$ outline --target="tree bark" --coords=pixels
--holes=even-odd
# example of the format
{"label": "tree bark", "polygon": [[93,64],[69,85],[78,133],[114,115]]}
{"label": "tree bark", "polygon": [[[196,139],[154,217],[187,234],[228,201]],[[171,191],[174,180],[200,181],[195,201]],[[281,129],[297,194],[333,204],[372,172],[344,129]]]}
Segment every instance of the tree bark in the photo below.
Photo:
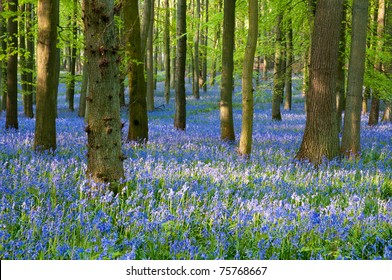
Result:
{"label": "tree bark", "polygon": [[[118,43],[114,21],[114,15],[115,11],[114,0],[84,0],[83,3],[87,61],[89,65],[89,86],[87,98],[88,106],[86,131],[88,140],[87,167],[87,176],[94,181],[106,183],[111,182],[115,182],[124,176],[123,163],[124,158],[121,148],[121,127],[119,93],[119,88],[118,84],[120,56]],[[118,190],[114,184],[110,187],[114,191]]]}
{"label": "tree bark", "polygon": [[353,0],[352,25],[350,61],[348,75],[348,86],[347,90],[345,114],[341,150],[342,154],[350,158],[356,158],[361,153],[360,138],[360,129],[362,97],[362,90],[364,78],[366,53],[366,38],[367,30],[368,8],[369,0]]}
{"label": "tree bark", "polygon": [[309,89],[307,95],[306,103],[307,117],[305,130],[301,146],[296,156],[297,159],[309,161],[316,165],[320,164],[324,158],[331,160],[339,155],[339,145],[338,128],[336,114],[336,79],[338,63],[341,19],[341,15],[343,7],[343,0],[332,0],[328,1],[318,1],[316,7],[316,12],[312,37],[310,65],[309,68]]}
{"label": "tree bark", "polygon": [[[385,4],[385,0],[379,0],[378,3],[377,26],[377,43],[376,52],[382,52],[383,46],[383,40],[385,24],[385,13],[386,9]],[[377,125],[379,121],[380,107],[380,99],[378,90],[373,90],[372,95],[371,106],[369,116],[369,120],[368,124],[371,126]],[[374,67],[375,71],[382,72],[383,70],[383,66],[378,57],[376,57],[376,61]]]}
{"label": "tree bark", "polygon": [[233,117],[232,99],[233,83],[233,75],[234,65],[233,61],[234,41],[235,15],[235,1],[231,0],[225,0],[224,3],[223,37],[222,46],[222,73],[221,82],[220,105],[220,118],[221,136],[221,140],[228,141],[234,141],[235,139]]}
{"label": "tree bark", "polygon": [[57,44],[57,28],[59,21],[59,0],[38,0],[38,34],[37,57],[37,83],[36,106],[36,122],[34,144],[34,149],[39,151],[56,149],[56,105],[58,72],[56,66],[58,57]]}
{"label": "tree bark", "polygon": [[166,104],[169,104],[170,100],[170,76],[171,72],[170,65],[170,9],[169,0],[165,0],[165,16],[164,37],[164,45],[165,55],[164,53],[165,61],[165,88],[164,93]]}
{"label": "tree bark", "polygon": [[284,53],[282,24],[283,16],[282,12],[277,16],[276,33],[275,53],[274,64],[274,80],[273,85],[272,108],[272,119],[274,120],[281,121],[282,119],[280,107],[281,102],[283,98],[284,86],[285,78]]}
{"label": "tree bark", "polygon": [[249,27],[247,43],[244,58],[242,76],[242,127],[239,148],[239,154],[248,157],[250,156],[252,147],[253,118],[254,113],[253,102],[254,104],[253,95],[253,67],[258,35],[258,0],[249,0],[248,8],[249,20]]}
{"label": "tree bark", "polygon": [[[6,82],[3,82],[7,80],[6,75],[6,67],[4,64],[3,60],[0,60],[0,97],[1,101],[0,108],[0,116],[2,111],[6,109]],[[5,34],[6,34],[6,27],[4,23],[5,21],[3,16],[5,11],[3,1],[0,1],[0,35],[2,39]],[[7,47],[6,45],[6,41],[4,40],[0,40],[0,55],[4,55],[6,52]]]}
{"label": "tree bark", "polygon": [[81,117],[85,117],[86,111],[86,100],[88,88],[88,81],[89,83],[88,76],[88,63],[84,61],[82,80],[81,90],[79,104],[78,116]]}
{"label": "tree bark", "polygon": [[292,104],[292,77],[293,65],[292,67],[293,61],[293,36],[292,21],[290,17],[288,20],[287,40],[286,45],[286,61],[285,92],[285,98],[284,109],[289,110],[291,110]]}
{"label": "tree bark", "polygon": [[150,23],[148,24],[149,28],[147,39],[147,55],[146,59],[147,85],[147,110],[149,111],[153,111],[154,109],[154,71],[153,60],[154,62],[153,55],[153,48],[154,14],[154,0],[151,0],[151,5],[149,8],[151,9],[150,14]]}
{"label": "tree bark", "polygon": [[200,99],[200,90],[199,86],[200,74],[199,50],[200,32],[200,23],[199,25],[200,17],[200,0],[196,0],[196,10],[195,12],[196,26],[195,28],[196,30],[194,38],[194,64],[193,71],[194,69],[193,82],[193,97],[196,99]]}
{"label": "tree bark", "polygon": [[128,67],[129,91],[130,98],[129,109],[129,127],[127,139],[129,141],[135,141],[140,143],[144,143],[148,141],[148,120],[146,98],[146,85],[144,73],[144,59],[141,47],[141,29],[138,5],[138,0],[126,0],[124,3],[125,25],[125,35],[127,47],[126,51],[129,57]]}
{"label": "tree bark", "polygon": [[28,118],[34,118],[33,105],[34,87],[33,74],[35,70],[35,59],[34,61],[35,53],[35,40],[33,32],[33,26],[34,8],[32,4],[27,3],[26,6],[26,46],[28,54],[26,61],[26,71],[27,69],[26,78],[26,95],[24,96],[25,108],[26,109],[25,114]]}
{"label": "tree bark", "polygon": [[186,30],[186,0],[177,0],[177,38],[176,69],[176,100],[175,111],[174,128],[181,130],[186,130],[186,106],[185,83],[186,43],[187,39]]}
{"label": "tree bark", "polygon": [[9,41],[9,45],[6,47],[9,51],[8,55],[7,68],[7,83],[6,118],[6,129],[18,129],[18,118],[17,97],[18,91],[17,87],[18,79],[17,72],[18,74],[18,57],[17,53],[18,47],[18,27],[17,18],[18,0],[8,0],[9,10],[11,14],[8,20],[7,26]]}

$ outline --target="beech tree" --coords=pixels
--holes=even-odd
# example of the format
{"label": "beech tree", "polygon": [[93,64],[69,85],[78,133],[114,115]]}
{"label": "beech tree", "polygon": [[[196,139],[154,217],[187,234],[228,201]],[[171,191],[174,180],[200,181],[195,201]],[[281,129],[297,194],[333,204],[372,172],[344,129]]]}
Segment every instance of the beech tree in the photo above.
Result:
{"label": "beech tree", "polygon": [[36,122],[34,144],[35,150],[56,150],[56,106],[58,73],[57,68],[57,61],[58,57],[57,46],[57,28],[59,21],[59,0],[38,0],[38,34],[37,57],[37,83],[36,106]]}
{"label": "beech tree", "polygon": [[17,87],[18,79],[17,75],[18,71],[18,25],[17,20],[18,0],[8,0],[8,10],[10,13],[7,23],[8,38],[9,38],[7,47],[8,51],[7,70],[7,88],[6,111],[6,123],[5,127],[8,129],[15,128],[13,129],[18,129],[18,119],[17,96],[18,91]]}
{"label": "beech tree", "polygon": [[138,0],[124,0],[124,19],[125,31],[126,53],[129,58],[128,66],[129,88],[130,95],[129,112],[129,122],[128,141],[136,141],[142,143],[148,141],[148,122],[146,98],[146,85],[144,73],[144,60],[141,41],[141,27],[138,6]]}
{"label": "beech tree", "polygon": [[316,11],[312,36],[309,72],[309,87],[306,100],[306,113],[307,111],[306,125],[301,146],[296,156],[297,159],[303,160],[307,160],[317,165],[320,164],[323,158],[332,159],[339,155],[339,146],[338,127],[336,113],[336,80],[339,52],[339,46],[341,19],[344,0],[331,0],[329,1],[318,1],[316,5]]}
{"label": "beech tree", "polygon": [[235,0],[225,0],[224,5],[223,37],[222,42],[222,72],[220,94],[220,117],[221,139],[227,141],[235,141],[233,115],[232,101],[233,81],[233,74],[234,64],[233,60],[234,42],[235,14]]}
{"label": "beech tree", "polygon": [[176,86],[175,93],[176,91],[175,100],[176,101],[175,108],[175,112],[174,127],[180,130],[185,130],[186,126],[186,106],[185,83],[185,77],[186,55],[186,44],[187,40],[186,29],[186,0],[177,0],[177,37],[176,60]]}
{"label": "beech tree", "polygon": [[360,129],[362,97],[362,90],[364,77],[365,67],[366,41],[367,28],[368,10],[368,0],[354,0],[353,3],[352,24],[351,45],[350,60],[348,76],[348,85],[344,121],[341,152],[352,159],[358,156],[361,150],[360,143]]}
{"label": "beech tree", "polygon": [[254,110],[253,106],[254,102],[253,97],[253,69],[254,57],[257,43],[258,33],[258,0],[249,0],[248,6],[249,22],[249,30],[243,65],[242,84],[242,127],[239,148],[239,153],[247,157],[251,152],[252,143],[253,121]]}
{"label": "beech tree", "polygon": [[[123,163],[124,158],[121,148],[121,130],[119,88],[118,80],[119,78],[119,69],[118,65],[120,61],[118,41],[116,35],[116,29],[114,23],[114,15],[117,9],[114,4],[114,0],[84,0],[83,4],[86,47],[85,51],[86,53],[89,72],[89,86],[87,96],[88,107],[87,114],[87,124],[86,129],[88,141],[87,164],[87,176],[96,182],[115,182],[124,176]],[[113,191],[118,190],[113,187]]]}

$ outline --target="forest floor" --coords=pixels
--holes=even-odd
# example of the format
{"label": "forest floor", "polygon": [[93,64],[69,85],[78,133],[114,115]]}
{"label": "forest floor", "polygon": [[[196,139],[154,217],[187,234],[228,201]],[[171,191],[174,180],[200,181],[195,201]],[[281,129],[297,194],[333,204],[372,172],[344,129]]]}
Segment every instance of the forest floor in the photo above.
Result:
{"label": "forest floor", "polygon": [[[24,117],[20,106],[19,131],[5,131],[5,114],[0,117],[0,259],[392,259],[392,124],[382,124],[372,127],[366,126],[366,115],[362,121],[362,158],[355,161],[342,160],[323,164],[316,169],[309,164],[296,162],[294,157],[301,143],[305,122],[303,100],[297,90],[292,111],[282,111],[282,122],[271,121],[270,91],[267,86],[255,92],[255,108],[253,150],[251,158],[247,161],[238,156],[237,148],[241,124],[241,101],[240,88],[236,88],[234,96],[234,119],[237,143],[233,144],[221,143],[218,105],[219,87],[210,87],[206,93],[201,92],[201,100],[193,100],[188,86],[186,133],[173,128],[174,100],[172,95],[170,106],[149,113],[149,141],[145,147],[125,142],[122,149],[128,158],[124,161],[125,173],[123,194],[115,196],[99,186],[92,192],[86,179],[86,137],[83,119],[77,117],[77,111],[68,113],[64,100],[64,87],[60,92],[57,125],[57,149],[55,154],[34,152],[32,148],[35,121]],[[163,85],[159,83],[155,100],[156,107],[164,103]],[[127,112],[125,107],[122,112],[123,121],[127,123]],[[127,133],[127,124],[123,132],[124,140]]]}

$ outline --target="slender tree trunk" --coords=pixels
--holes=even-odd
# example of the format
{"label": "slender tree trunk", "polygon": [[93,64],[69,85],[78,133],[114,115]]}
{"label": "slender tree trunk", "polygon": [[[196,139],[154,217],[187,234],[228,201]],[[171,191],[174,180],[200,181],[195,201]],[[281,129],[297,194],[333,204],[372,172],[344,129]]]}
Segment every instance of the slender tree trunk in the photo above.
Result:
{"label": "slender tree trunk", "polygon": [[208,39],[208,27],[209,17],[208,15],[209,11],[208,6],[209,8],[209,0],[205,0],[204,6],[205,22],[205,26],[203,38],[203,42],[202,69],[202,81],[203,91],[206,92],[207,90],[207,70],[208,72],[207,66],[208,68],[207,61]]}
{"label": "slender tree trunk", "polygon": [[[84,0],[83,3],[86,46],[86,55],[89,66],[89,86],[87,100],[88,104],[87,121],[87,125],[86,130],[88,138],[87,169],[87,174],[94,182],[115,182],[124,176],[123,164],[124,156],[121,149],[121,127],[119,93],[118,81],[119,75],[119,66],[120,58],[119,49],[114,22],[114,13],[115,11],[114,0]],[[114,183],[110,188],[114,191],[119,191]]]}
{"label": "slender tree trunk", "polygon": [[282,31],[282,25],[283,15],[284,14],[280,13],[277,18],[276,33],[275,53],[274,68],[274,81],[273,85],[272,108],[272,119],[278,121],[282,120],[280,105],[283,98],[284,84],[285,80],[284,61],[284,51]]}
{"label": "slender tree trunk", "polygon": [[34,144],[34,149],[42,151],[45,150],[56,150],[56,105],[58,72],[57,67],[58,54],[57,47],[57,28],[59,21],[59,0],[38,0],[38,35],[37,58],[37,84],[36,107],[36,122]]}
{"label": "slender tree trunk", "polygon": [[196,26],[195,28],[196,30],[194,38],[194,64],[193,71],[194,69],[193,82],[193,97],[196,99],[200,99],[199,84],[200,76],[200,72],[199,51],[200,31],[200,23],[199,25],[200,17],[200,0],[196,0],[196,10],[195,12]]}
{"label": "slender tree trunk", "polygon": [[153,63],[154,59],[153,56],[153,52],[154,20],[154,0],[152,0],[151,3],[151,8],[150,6],[151,11],[148,36],[147,37],[147,55],[146,59],[147,63],[146,65],[147,79],[147,110],[149,111],[153,111],[154,109],[154,68]]}
{"label": "slender tree trunk", "polygon": [[18,27],[17,18],[18,0],[8,0],[9,10],[11,14],[8,20],[7,28],[8,32],[9,44],[7,48],[9,52],[8,54],[7,69],[7,88],[6,121],[6,129],[18,129],[18,118],[17,97],[18,89],[17,91],[18,75],[17,77],[18,69],[18,57],[17,53],[18,47]]}
{"label": "slender tree trunk", "polygon": [[129,141],[135,141],[140,143],[144,143],[148,141],[148,120],[146,98],[146,85],[144,73],[144,59],[141,47],[141,28],[138,5],[138,0],[126,0],[124,3],[125,25],[125,35],[127,46],[126,53],[127,51],[129,57],[128,68],[129,72],[128,76],[130,101],[129,106],[129,129],[127,139]]}
{"label": "slender tree trunk", "polygon": [[366,115],[368,111],[368,100],[370,96],[370,87],[366,86],[362,96],[362,115]]}
{"label": "slender tree trunk", "polygon": [[[3,60],[0,60],[0,96],[1,100],[0,111],[0,116],[2,111],[6,109],[6,90],[5,88],[6,84],[4,81],[8,80],[7,79],[6,74],[6,68],[4,64]],[[0,3],[0,37],[3,38],[3,37],[6,33],[6,27],[4,23],[5,21],[4,16],[3,18],[4,12],[4,7],[3,0],[1,0]],[[6,45],[6,41],[4,40],[0,40],[0,55],[5,55],[6,53],[7,46]]]}
{"label": "slender tree trunk", "polygon": [[386,102],[385,110],[381,121],[384,122],[392,122],[392,104],[390,102]]}
{"label": "slender tree trunk", "polygon": [[311,54],[311,59],[309,69],[309,79],[310,83],[306,101],[307,113],[306,126],[301,146],[296,156],[297,159],[310,161],[316,165],[320,164],[323,158],[332,159],[339,155],[339,143],[338,128],[336,114],[336,79],[338,65],[341,16],[344,0],[317,1],[314,27],[312,35]]}
{"label": "slender tree trunk", "polygon": [[285,91],[285,98],[284,109],[289,110],[291,110],[292,104],[292,75],[293,65],[292,67],[293,61],[293,37],[292,22],[290,17],[288,20],[287,40],[286,45],[286,70]]}
{"label": "slender tree trunk", "polygon": [[[211,70],[210,86],[211,85],[215,85],[215,83],[216,75],[219,70],[217,66],[218,64],[218,55],[212,55]],[[219,46],[221,35],[221,28],[222,30],[221,24],[218,24],[217,28],[216,26],[215,28],[213,44],[213,49],[216,50],[220,47]],[[222,10],[222,0],[218,0],[216,6],[217,12],[219,12],[219,14]]]}
{"label": "slender tree trunk", "polygon": [[73,2],[73,13],[71,26],[72,30],[72,38],[70,48],[69,67],[69,71],[70,79],[67,84],[67,91],[66,95],[68,99],[68,107],[69,111],[73,112],[74,110],[74,106],[75,84],[75,77],[76,65],[77,49],[76,45],[77,37],[77,14],[78,2],[79,1],[75,0]]}
{"label": "slender tree trunk", "polygon": [[29,99],[30,95],[28,93],[28,81],[27,58],[28,54],[26,40],[27,31],[26,26],[27,22],[26,11],[26,4],[22,4],[20,7],[19,34],[20,32],[19,39],[19,60],[21,81],[20,81],[22,92],[23,101],[24,115],[28,118],[33,118],[33,112],[32,103]]}
{"label": "slender tree trunk", "polygon": [[347,0],[344,0],[344,6],[341,18],[342,18],[340,30],[340,36],[339,53],[337,78],[336,87],[337,119],[339,131],[340,133],[342,130],[342,114],[345,107],[345,103],[346,77],[345,69],[346,61],[345,57],[346,49],[346,4]]}
{"label": "slender tree trunk", "polygon": [[349,69],[348,76],[348,84],[344,122],[344,125],[341,150],[342,154],[350,158],[358,157],[361,150],[360,141],[360,129],[362,97],[362,90],[364,77],[365,65],[367,24],[369,0],[354,0],[353,3],[352,26],[351,41],[351,48]]}
{"label": "slender tree trunk", "polygon": [[83,71],[82,81],[80,97],[78,115],[80,117],[85,117],[86,113],[86,100],[88,88],[88,81],[89,83],[88,77],[89,73],[87,72],[89,71],[87,62],[84,62]]}
{"label": "slender tree trunk", "polygon": [[177,36],[176,71],[176,99],[175,112],[174,127],[180,130],[186,130],[186,106],[185,83],[185,74],[186,52],[186,43],[187,39],[186,30],[186,0],[177,0]]}
{"label": "slender tree trunk", "polygon": [[164,53],[165,61],[165,88],[164,93],[166,104],[169,104],[170,100],[170,76],[171,72],[170,65],[170,9],[169,0],[165,0],[165,16],[164,37],[164,45],[165,55]]}
{"label": "slender tree trunk", "polygon": [[248,39],[244,57],[242,76],[242,127],[239,148],[239,154],[249,158],[252,146],[253,118],[254,110],[253,105],[254,101],[253,100],[253,71],[254,57],[257,43],[258,33],[258,0],[249,0],[248,8],[249,20],[249,24]]}
{"label": "slender tree trunk", "polygon": [[225,141],[234,141],[235,139],[233,117],[232,99],[233,83],[233,73],[234,65],[233,61],[234,41],[235,15],[235,1],[229,0],[224,0],[224,13],[223,30],[222,53],[222,72],[220,100],[220,115],[221,139]]}
{"label": "slender tree trunk", "polygon": [[[376,52],[382,52],[383,46],[383,41],[385,22],[385,13],[386,9],[385,4],[385,0],[379,0],[378,3],[377,27],[377,41]],[[373,90],[372,95],[371,106],[369,116],[369,120],[368,124],[371,126],[377,125],[379,121],[380,108],[380,104],[379,93],[377,90]],[[381,62],[379,57],[376,57],[376,61],[374,67],[376,72],[383,72],[383,66]]]}

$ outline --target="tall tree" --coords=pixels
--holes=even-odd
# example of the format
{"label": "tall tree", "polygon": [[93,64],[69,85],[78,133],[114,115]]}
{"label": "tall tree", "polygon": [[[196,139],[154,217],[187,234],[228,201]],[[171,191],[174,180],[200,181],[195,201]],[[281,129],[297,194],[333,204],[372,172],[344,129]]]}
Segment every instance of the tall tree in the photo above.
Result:
{"label": "tall tree", "polygon": [[274,63],[274,81],[273,85],[272,108],[272,119],[278,121],[282,120],[280,105],[282,101],[284,89],[285,77],[284,52],[283,28],[282,24],[283,16],[283,12],[279,12],[277,17],[276,32],[275,54]]}
{"label": "tall tree", "polygon": [[196,0],[196,8],[195,12],[196,24],[195,28],[196,28],[194,39],[194,73],[193,78],[194,76],[193,85],[193,95],[195,99],[199,99],[200,97],[199,80],[200,82],[200,72],[199,51],[200,31],[200,0]]}
{"label": "tall tree", "polygon": [[353,3],[352,22],[351,45],[350,59],[348,75],[348,86],[346,100],[346,104],[344,120],[344,126],[342,140],[341,152],[345,155],[351,158],[358,156],[361,150],[360,143],[360,129],[362,94],[365,67],[366,43],[368,8],[369,0],[354,0]]}
{"label": "tall tree", "polygon": [[170,65],[170,9],[169,0],[165,0],[165,14],[164,35],[164,44],[165,70],[165,88],[164,93],[166,104],[169,104],[170,98],[170,76],[171,72]]}
{"label": "tall tree", "polygon": [[[89,65],[89,87],[87,97],[88,106],[86,131],[88,139],[87,168],[87,176],[96,182],[115,182],[124,176],[123,163],[124,157],[122,153],[121,136],[121,128],[119,90],[118,80],[119,76],[119,49],[114,22],[114,17],[115,11],[119,8],[114,6],[114,0],[84,0],[83,4],[87,62]],[[116,191],[115,186],[112,191]]]}
{"label": "tall tree", "polygon": [[150,23],[148,24],[149,32],[148,30],[147,43],[147,55],[146,59],[147,85],[147,110],[149,111],[153,111],[155,107],[154,106],[154,63],[153,65],[154,59],[153,57],[154,53],[153,45],[154,31],[154,0],[151,0],[151,6],[149,7],[151,15],[150,16]]}
{"label": "tall tree", "polygon": [[[377,26],[377,42],[376,51],[381,53],[383,48],[383,40],[385,20],[385,0],[379,0],[378,3]],[[380,100],[379,93],[376,88],[372,93],[371,105],[368,124],[371,126],[378,124],[380,107]],[[383,66],[380,58],[376,56],[376,59],[374,67],[375,71],[382,72],[383,70]]]}
{"label": "tall tree", "polygon": [[234,141],[235,139],[233,117],[232,99],[233,83],[233,74],[234,64],[233,60],[234,42],[235,16],[235,0],[224,0],[224,11],[223,30],[222,53],[222,70],[220,94],[220,119],[221,139],[227,141]]}
{"label": "tall tree", "polygon": [[312,34],[311,53],[309,71],[309,89],[307,93],[306,105],[307,115],[305,130],[301,146],[296,156],[297,159],[303,160],[307,160],[315,164],[320,164],[323,158],[331,159],[339,156],[339,143],[338,128],[336,114],[336,78],[338,64],[341,17],[343,6],[343,0],[332,0],[328,1],[318,1],[316,7],[316,12]]}
{"label": "tall tree", "polygon": [[286,45],[286,57],[285,88],[285,96],[284,109],[291,110],[292,104],[292,87],[293,57],[293,32],[291,16],[290,14],[288,20],[288,25]]}
{"label": "tall tree", "polygon": [[176,99],[175,112],[174,127],[180,130],[185,130],[186,126],[186,106],[185,83],[185,74],[186,52],[186,43],[187,39],[186,30],[186,0],[177,0],[177,38],[176,61]]}
{"label": "tall tree", "polygon": [[144,73],[144,59],[141,47],[141,26],[138,5],[138,0],[124,0],[124,14],[126,15],[124,18],[125,30],[126,52],[129,57],[128,67],[129,89],[130,100],[129,107],[129,129],[127,139],[129,141],[136,141],[142,143],[148,141],[148,120],[146,98],[146,85]]}
{"label": "tall tree", "polygon": [[257,43],[258,33],[258,0],[249,0],[248,8],[249,20],[249,27],[247,43],[244,58],[242,76],[242,127],[239,148],[239,153],[245,156],[249,156],[251,152],[252,144],[253,120],[254,109],[253,106],[253,71],[254,57]]}
{"label": "tall tree", "polygon": [[[3,0],[1,0],[0,3],[0,55],[4,55],[6,52],[7,47],[6,46],[5,33],[6,35],[6,25],[4,24],[5,20],[3,15],[5,14],[4,11],[5,11],[4,6]],[[0,115],[2,111],[6,109],[6,92],[5,88],[6,72],[6,68],[4,64],[3,60],[0,60],[0,100],[1,98]]]}
{"label": "tall tree", "polygon": [[71,20],[71,24],[72,36],[70,42],[70,48],[69,53],[70,51],[69,64],[69,80],[67,81],[67,85],[66,94],[68,102],[68,107],[71,112],[75,111],[74,110],[74,106],[75,84],[76,63],[77,55],[77,37],[78,33],[77,24],[78,0],[73,0],[73,11]]}
{"label": "tall tree", "polygon": [[25,111],[26,116],[30,117],[30,118],[34,117],[33,108],[34,82],[33,79],[35,68],[35,42],[33,26],[34,25],[33,21],[35,17],[34,12],[34,5],[27,2],[26,7],[26,46],[27,50],[26,67],[26,94],[24,95]]}
{"label": "tall tree", "polygon": [[18,79],[17,75],[18,71],[18,51],[17,53],[18,45],[18,24],[17,20],[18,0],[8,0],[8,7],[10,14],[7,24],[8,38],[9,38],[7,47],[8,51],[7,72],[7,89],[6,112],[6,128],[8,129],[13,128],[18,129],[18,119],[17,96],[18,91],[17,86]]}
{"label": "tall tree", "polygon": [[38,0],[38,34],[37,57],[37,83],[36,106],[36,122],[34,144],[34,149],[39,150],[56,150],[56,122],[55,124],[56,114],[57,80],[59,79],[57,68],[58,51],[56,46],[57,42],[57,27],[59,23],[59,0]]}

